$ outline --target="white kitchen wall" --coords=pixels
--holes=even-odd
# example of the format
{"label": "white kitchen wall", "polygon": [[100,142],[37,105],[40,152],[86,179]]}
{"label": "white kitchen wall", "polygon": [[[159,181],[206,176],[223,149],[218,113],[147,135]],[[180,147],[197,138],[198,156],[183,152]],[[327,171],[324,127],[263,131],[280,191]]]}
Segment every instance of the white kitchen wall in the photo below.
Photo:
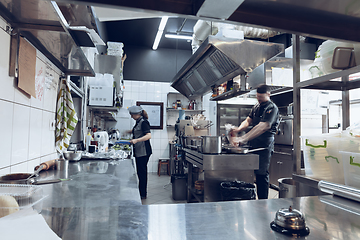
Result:
{"label": "white kitchen wall", "polygon": [[[170,86],[170,83],[162,82],[138,81],[133,81],[125,80],[124,83],[125,88],[124,99],[124,106],[119,111],[117,115],[117,122],[112,124],[107,125],[107,128],[114,127],[121,132],[132,129],[135,123],[134,119],[131,119],[127,109],[129,107],[136,104],[137,101],[155,102],[164,102],[163,130],[152,129],[151,131],[152,137],[150,141],[152,146],[153,151],[148,164],[148,172],[157,172],[158,166],[158,161],[160,157],[169,158],[169,141],[173,140],[175,135],[175,131],[174,127],[167,127],[166,122],[167,112],[166,114],[167,98],[167,94],[170,92],[178,92]],[[187,100],[183,98],[182,103],[184,104],[188,104]],[[205,114],[209,111],[205,108]],[[206,103],[208,107],[210,103]]]}
{"label": "white kitchen wall", "polygon": [[[34,167],[40,163],[57,157],[55,146],[55,134],[54,130],[50,128],[50,122],[55,120],[56,103],[57,89],[45,84],[53,81],[57,82],[59,77],[60,71],[51,64],[46,59],[41,53],[37,51],[36,74],[36,82],[39,82],[43,90],[38,90],[38,98],[30,97],[22,91],[17,88],[15,79],[9,76],[10,36],[1,29],[0,32],[0,45],[2,46],[0,57],[0,80],[1,84],[0,91],[0,126],[2,126],[2,136],[0,139],[0,175],[19,172],[33,172]],[[53,74],[54,78],[47,76],[50,71]],[[0,25],[4,25],[4,22],[0,21]]]}
{"label": "white kitchen wall", "polygon": [[[155,102],[164,102],[163,130],[152,129],[151,131],[152,137],[150,141],[152,146],[153,151],[148,164],[148,172],[157,172],[158,160],[161,157],[169,157],[169,142],[173,139],[175,132],[173,127],[166,127],[166,112],[167,94],[169,91],[174,92],[178,92],[170,86],[170,83],[161,82],[139,81],[125,81],[124,82],[125,89],[124,90],[124,106],[119,111],[117,115],[117,124],[112,126],[122,132],[132,129],[135,123],[134,119],[131,119],[127,109],[129,107],[136,104],[137,101]],[[108,129],[111,125],[107,125]]]}

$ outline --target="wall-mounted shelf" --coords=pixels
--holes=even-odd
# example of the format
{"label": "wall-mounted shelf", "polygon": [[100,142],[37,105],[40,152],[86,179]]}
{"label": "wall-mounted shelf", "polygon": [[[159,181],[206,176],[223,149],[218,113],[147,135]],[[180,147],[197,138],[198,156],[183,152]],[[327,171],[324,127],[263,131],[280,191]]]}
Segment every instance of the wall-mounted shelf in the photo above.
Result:
{"label": "wall-mounted shelf", "polygon": [[339,91],[355,89],[360,87],[360,79],[356,79],[349,81],[345,82],[341,80],[341,77],[350,75],[356,73],[360,72],[360,64],[359,66],[329,74],[308,80],[297,83],[297,87],[301,88],[302,89],[309,89],[332,90],[337,90]]}
{"label": "wall-mounted shelf", "polygon": [[233,89],[215,97],[210,98],[210,101],[217,101],[226,100],[243,94],[251,92],[247,90],[246,91],[239,89]]}
{"label": "wall-mounted shelf", "polygon": [[90,111],[94,114],[92,115],[98,116],[105,120],[106,121],[117,121],[116,119],[116,115],[119,109],[116,107],[109,107],[93,106],[89,106]]}
{"label": "wall-mounted shelf", "polygon": [[181,110],[184,110],[186,112],[203,112],[206,110],[197,110],[183,109],[178,109],[170,108],[166,108],[166,111],[172,111],[177,112]]}

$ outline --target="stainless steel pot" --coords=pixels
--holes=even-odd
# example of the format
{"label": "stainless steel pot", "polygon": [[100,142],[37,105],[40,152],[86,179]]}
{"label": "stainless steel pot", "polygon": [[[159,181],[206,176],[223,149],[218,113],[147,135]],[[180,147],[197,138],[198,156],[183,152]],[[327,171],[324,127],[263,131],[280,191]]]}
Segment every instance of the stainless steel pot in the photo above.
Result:
{"label": "stainless steel pot", "polygon": [[221,136],[202,136],[202,153],[217,154],[221,153],[222,149],[221,138]]}
{"label": "stainless steel pot", "polygon": [[201,145],[202,139],[200,136],[184,136],[183,139],[183,146],[186,147],[195,146],[195,147],[199,145]]}

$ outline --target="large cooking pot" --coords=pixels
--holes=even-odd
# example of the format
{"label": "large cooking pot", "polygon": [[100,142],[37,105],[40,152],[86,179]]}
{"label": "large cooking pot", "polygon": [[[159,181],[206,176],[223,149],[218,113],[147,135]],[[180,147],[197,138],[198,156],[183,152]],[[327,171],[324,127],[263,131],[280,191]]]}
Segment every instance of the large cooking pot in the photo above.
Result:
{"label": "large cooking pot", "polygon": [[222,150],[221,140],[221,136],[202,136],[202,144],[201,151],[202,153],[215,154],[220,154]]}
{"label": "large cooking pot", "polygon": [[183,136],[183,146],[189,148],[192,146],[196,147],[197,146],[201,145],[202,139],[200,136]]}

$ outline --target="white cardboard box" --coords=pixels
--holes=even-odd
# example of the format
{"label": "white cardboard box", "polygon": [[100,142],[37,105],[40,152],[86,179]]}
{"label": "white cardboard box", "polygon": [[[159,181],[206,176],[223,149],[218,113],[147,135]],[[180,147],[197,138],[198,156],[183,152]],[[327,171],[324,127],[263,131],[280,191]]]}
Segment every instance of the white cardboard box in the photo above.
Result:
{"label": "white cardboard box", "polygon": [[113,106],[113,87],[97,86],[90,86],[89,97],[89,105],[94,106]]}

